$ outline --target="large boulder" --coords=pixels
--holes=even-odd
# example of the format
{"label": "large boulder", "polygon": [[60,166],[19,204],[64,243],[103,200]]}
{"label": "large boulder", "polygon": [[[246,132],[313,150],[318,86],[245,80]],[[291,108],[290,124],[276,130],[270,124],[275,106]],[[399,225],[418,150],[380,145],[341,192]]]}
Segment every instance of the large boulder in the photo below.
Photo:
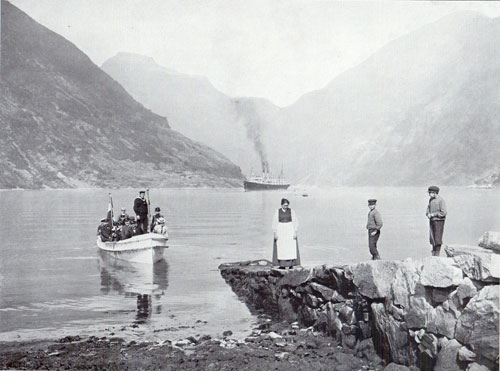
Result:
{"label": "large boulder", "polygon": [[407,312],[406,320],[408,328],[417,329],[426,328],[429,320],[429,317],[433,309],[429,302],[423,297],[410,297],[409,306]]}
{"label": "large boulder", "polygon": [[485,282],[498,282],[500,278],[500,255],[478,247],[458,245],[454,245],[445,247],[446,253],[453,258],[454,262],[458,265],[467,276],[473,279]]}
{"label": "large boulder", "polygon": [[457,362],[457,356],[460,349],[463,346],[453,338],[452,340],[447,342],[441,349],[438,354],[437,361],[433,371],[456,371],[460,369],[459,365]]}
{"label": "large boulder", "polygon": [[388,295],[397,270],[403,263],[401,262],[377,260],[379,261],[372,261],[359,263],[352,267],[353,280],[354,284],[362,295],[371,299],[377,299],[384,298]]}
{"label": "large boulder", "polygon": [[408,339],[409,339],[407,327],[404,321],[395,320],[393,313],[386,309],[383,303],[372,303],[371,307],[375,323],[375,327],[380,339],[382,340],[381,348],[382,354],[390,354],[394,362],[401,364],[408,364],[409,360],[414,358]]}
{"label": "large boulder", "polygon": [[461,306],[465,306],[468,302],[470,298],[474,297],[477,293],[477,289],[475,285],[473,283],[470,278],[466,277],[465,277],[462,283],[458,286],[456,294],[458,301]]}
{"label": "large boulder", "polygon": [[330,288],[320,284],[313,282],[309,284],[310,289],[319,296],[326,301],[331,301],[334,297],[336,293],[337,292]]}
{"label": "large boulder", "polygon": [[483,234],[483,235],[479,240],[479,246],[485,248],[485,249],[489,249],[497,253],[500,253],[500,232],[496,231],[488,231]]}
{"label": "large boulder", "polygon": [[499,352],[499,285],[485,286],[477,295],[470,300],[459,318],[457,322],[455,336],[458,341],[474,350],[475,353],[484,357],[493,363],[498,356]]}
{"label": "large boulder", "polygon": [[463,272],[456,265],[452,259],[443,257],[428,257],[423,260],[423,266],[420,277],[420,283],[425,286],[445,288],[452,286],[457,286],[463,280]]}
{"label": "large boulder", "polygon": [[294,287],[299,286],[307,282],[311,279],[311,270],[312,269],[308,268],[299,267],[292,270],[285,270],[273,269],[273,273],[281,277],[278,284],[282,286],[289,286]]}
{"label": "large boulder", "polygon": [[457,321],[459,313],[453,311],[449,309],[445,310],[442,305],[437,307],[431,310],[426,330],[437,335],[441,335],[445,336],[450,339],[455,337],[455,328]]}
{"label": "large boulder", "polygon": [[[422,264],[420,260],[410,259],[403,260],[403,263],[398,265],[392,278],[388,299],[392,301],[394,305],[404,308],[410,308],[410,298],[415,295],[423,295],[424,291],[418,293],[418,284],[420,277],[420,272],[422,268]],[[422,289],[424,288],[420,285]]]}

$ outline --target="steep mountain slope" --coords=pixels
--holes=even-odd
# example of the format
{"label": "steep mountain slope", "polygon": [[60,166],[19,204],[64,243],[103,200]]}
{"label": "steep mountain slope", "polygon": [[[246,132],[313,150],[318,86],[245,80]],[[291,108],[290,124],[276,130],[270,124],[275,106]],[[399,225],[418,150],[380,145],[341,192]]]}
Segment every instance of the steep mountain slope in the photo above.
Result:
{"label": "steep mountain slope", "polygon": [[231,98],[218,91],[205,77],[181,74],[167,69],[159,65],[151,58],[139,55],[127,53],[120,53],[109,59],[102,65],[102,69],[115,79],[137,100],[158,114],[167,116],[172,127],[187,136],[210,146],[225,155],[231,160],[242,168],[245,173],[249,173],[252,167],[259,166],[260,160],[253,141],[249,135],[249,118],[242,114]]}
{"label": "steep mountain slope", "polygon": [[125,186],[240,185],[243,177],[239,168],[223,156],[206,146],[195,142],[170,129],[166,119],[146,109],[132,98],[119,84],[91,62],[89,58],[68,41],[44,27],[6,1],[2,1],[0,126],[2,131],[0,138],[0,166],[3,176],[0,180],[0,188],[22,187],[27,188],[91,186]]}
{"label": "steep mountain slope", "polygon": [[323,89],[307,94],[292,105],[282,110],[273,135],[286,131],[292,133],[288,146],[274,146],[272,156],[292,158],[295,165],[294,177],[310,183],[399,185],[424,184],[436,182],[444,184],[470,184],[475,179],[497,167],[500,156],[500,147],[496,138],[500,124],[500,20],[487,18],[473,13],[459,13],[444,18],[390,43],[364,62],[339,76]]}

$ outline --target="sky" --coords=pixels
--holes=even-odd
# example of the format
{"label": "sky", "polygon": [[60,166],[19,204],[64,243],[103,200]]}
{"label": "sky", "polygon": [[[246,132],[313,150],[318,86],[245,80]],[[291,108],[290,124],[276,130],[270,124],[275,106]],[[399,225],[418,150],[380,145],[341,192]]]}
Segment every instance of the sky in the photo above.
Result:
{"label": "sky", "polygon": [[218,90],[232,97],[247,96],[266,98],[281,107],[291,104],[305,93],[324,87],[337,75],[361,62],[390,41],[442,17],[462,10],[475,11],[489,17],[500,17],[500,2],[370,1],[268,0],[9,0],[40,23],[71,41],[98,65],[120,52],[136,53],[153,57],[158,64],[181,73],[206,76]]}

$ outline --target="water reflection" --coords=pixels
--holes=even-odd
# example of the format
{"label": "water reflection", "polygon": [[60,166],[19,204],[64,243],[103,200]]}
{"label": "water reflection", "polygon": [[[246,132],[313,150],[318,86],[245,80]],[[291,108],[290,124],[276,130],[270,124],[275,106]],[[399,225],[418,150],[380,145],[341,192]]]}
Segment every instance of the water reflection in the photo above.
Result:
{"label": "water reflection", "polygon": [[99,258],[101,282],[101,292],[106,295],[117,293],[129,299],[135,298],[136,302],[136,315],[134,323],[141,324],[147,323],[153,314],[161,314],[162,311],[161,298],[165,293],[168,286],[168,272],[169,268],[168,264],[164,259],[152,265],[127,262],[108,256],[105,252],[99,251]]}

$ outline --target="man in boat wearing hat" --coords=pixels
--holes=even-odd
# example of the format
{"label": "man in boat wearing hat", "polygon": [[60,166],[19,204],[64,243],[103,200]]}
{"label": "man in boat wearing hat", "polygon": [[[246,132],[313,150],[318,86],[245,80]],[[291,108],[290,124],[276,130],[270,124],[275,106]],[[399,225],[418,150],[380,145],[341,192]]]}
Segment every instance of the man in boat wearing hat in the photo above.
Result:
{"label": "man in boat wearing hat", "polygon": [[432,256],[439,256],[442,243],[442,239],[444,228],[445,219],[447,214],[446,205],[444,199],[439,196],[439,187],[435,186],[430,186],[428,189],[428,193],[430,198],[429,203],[427,207],[426,215],[429,220],[430,239],[430,243],[432,246]]}
{"label": "man in boat wearing hat", "polygon": [[165,235],[167,234],[167,228],[165,218],[160,213],[160,207],[156,207],[155,209],[155,213],[152,218],[151,223],[151,232],[155,233],[159,233]]}
{"label": "man in boat wearing hat", "polygon": [[121,208],[121,212],[116,221],[117,224],[122,226],[126,223],[124,222],[129,219],[129,217],[127,213],[125,208]]}
{"label": "man in boat wearing hat", "polygon": [[148,204],[145,198],[145,191],[140,191],[138,196],[134,201],[134,205],[133,209],[136,214],[137,226],[137,234],[141,234],[148,233]]}
{"label": "man in boat wearing hat", "polygon": [[380,260],[380,256],[377,249],[377,243],[380,236],[380,231],[383,225],[382,218],[380,212],[376,208],[377,199],[368,199],[368,206],[370,210],[368,214],[367,224],[366,227],[368,231],[369,250],[372,256],[372,260]]}

